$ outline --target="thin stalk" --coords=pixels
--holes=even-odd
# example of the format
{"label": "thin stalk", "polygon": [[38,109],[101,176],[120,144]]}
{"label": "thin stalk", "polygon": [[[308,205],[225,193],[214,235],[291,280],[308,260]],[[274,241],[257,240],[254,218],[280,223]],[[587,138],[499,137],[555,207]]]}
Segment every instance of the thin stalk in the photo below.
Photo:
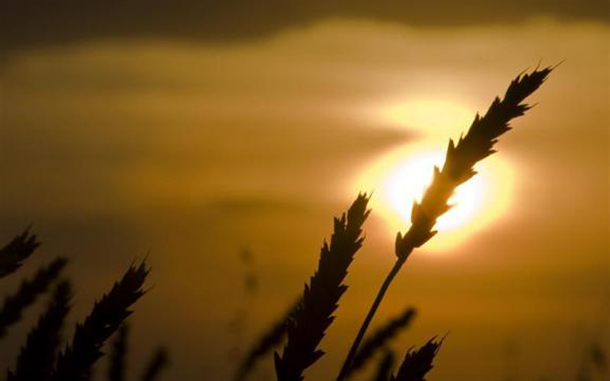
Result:
{"label": "thin stalk", "polygon": [[407,256],[397,258],[397,259],[393,267],[386,277],[360,329],[356,337],[344,362],[340,372],[337,378],[337,381],[343,381],[348,373],[350,367],[359,347],[370,324],[389,287],[405,262],[408,256]]}
{"label": "thin stalk", "polygon": [[450,209],[449,201],[456,188],[477,174],[474,167],[477,163],[496,152],[494,147],[499,137],[511,129],[509,121],[523,115],[531,107],[522,102],[542,85],[553,68],[548,67],[543,69],[537,69],[530,73],[518,75],[510,84],[502,100],[497,96],[484,116],[477,114],[466,134],[458,139],[457,143],[450,139],[446,153],[445,162],[442,168],[434,167],[434,175],[420,202],[414,202],[411,215],[411,226],[404,235],[399,232],[396,237],[395,250],[397,261],[385,280],[358,333],[336,381],[344,381],[366,331],[392,281],[414,248],[421,247],[438,232],[434,229],[437,219]]}
{"label": "thin stalk", "polygon": [[348,287],[343,282],[356,253],[361,248],[363,240],[362,233],[362,226],[371,211],[367,208],[369,197],[365,194],[360,194],[345,214],[334,220],[334,232],[329,242],[323,243],[317,270],[305,286],[301,302],[289,319],[286,343],[281,353],[275,352],[276,381],[304,381],[303,372],[317,361],[324,353],[319,346],[328,328],[334,320],[333,314],[338,307],[338,302]]}

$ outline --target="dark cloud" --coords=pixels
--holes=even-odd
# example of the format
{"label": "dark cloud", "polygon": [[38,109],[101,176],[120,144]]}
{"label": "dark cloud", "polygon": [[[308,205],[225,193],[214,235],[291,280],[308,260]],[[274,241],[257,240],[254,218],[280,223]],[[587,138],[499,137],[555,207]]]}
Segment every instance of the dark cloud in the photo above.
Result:
{"label": "dark cloud", "polygon": [[371,21],[387,21],[416,26],[458,26],[462,25],[512,23],[524,21],[537,17],[550,17],[560,19],[596,21],[606,23],[610,20],[607,0],[533,0],[498,1],[472,0],[461,1],[439,0],[411,2],[399,0],[362,1],[330,1],[320,0],[302,1],[288,0],[251,1],[244,0],[212,1],[181,0],[175,1],[122,1],[86,2],[73,0],[59,1],[38,1],[25,2],[15,1],[4,4],[0,20],[0,48],[9,51],[33,46],[70,43],[93,39],[134,38],[196,39],[216,42],[265,36],[286,28],[303,26],[326,19],[339,18],[357,19]]}

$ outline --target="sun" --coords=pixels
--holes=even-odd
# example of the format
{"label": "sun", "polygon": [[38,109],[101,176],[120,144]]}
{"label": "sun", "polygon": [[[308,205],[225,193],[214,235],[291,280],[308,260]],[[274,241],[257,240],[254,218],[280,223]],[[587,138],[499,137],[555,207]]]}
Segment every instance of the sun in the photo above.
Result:
{"label": "sun", "polygon": [[[434,166],[442,166],[446,147],[449,137],[456,137],[467,128],[474,112],[453,103],[424,101],[405,104],[403,107],[391,106],[382,115],[419,133],[420,138],[415,142],[385,154],[367,167],[353,184],[357,189],[374,190],[372,206],[384,219],[393,233],[398,231],[405,232],[410,225],[411,208],[414,200],[420,201],[424,191],[431,181]],[[504,215],[509,208],[514,185],[514,171],[504,156],[493,156],[476,167],[478,174],[463,185],[459,186],[450,201],[452,208],[437,221],[436,229],[440,232],[422,248],[429,252],[444,253],[466,241],[470,236]]]}

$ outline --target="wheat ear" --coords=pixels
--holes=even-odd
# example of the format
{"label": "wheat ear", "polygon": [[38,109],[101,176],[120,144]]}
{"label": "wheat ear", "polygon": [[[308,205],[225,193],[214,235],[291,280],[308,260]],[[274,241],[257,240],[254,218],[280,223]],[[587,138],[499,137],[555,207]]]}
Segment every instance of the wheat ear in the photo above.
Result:
{"label": "wheat ear", "polygon": [[362,226],[370,212],[367,208],[369,197],[365,194],[360,194],[345,214],[334,220],[334,232],[331,238],[330,244],[324,243],[321,252],[317,270],[305,287],[302,302],[294,313],[288,324],[287,342],[281,354],[275,352],[275,364],[277,381],[301,381],[303,377],[303,372],[321,357],[324,353],[318,347],[327,329],[334,319],[333,313],[338,308],[338,301],[347,288],[343,281],[356,252],[361,248],[363,240],[362,233]]}
{"label": "wheat ear", "polygon": [[86,318],[82,324],[77,324],[72,344],[61,353],[57,362],[56,371],[51,379],[53,381],[85,381],[89,379],[92,366],[103,354],[100,349],[105,342],[119,327],[132,312],[128,309],[145,293],[142,288],[149,271],[144,262],[138,266],[132,265],[120,280],[116,282],[108,294],[104,295],[94,306],[91,312]]}
{"label": "wheat ear", "polygon": [[416,350],[409,350],[404,359],[395,376],[390,377],[389,381],[425,381],[425,375],[433,368],[432,363],[443,341],[436,341],[436,338],[433,338],[420,348]]}
{"label": "wheat ear", "polygon": [[450,139],[447,149],[444,166],[440,169],[435,167],[432,183],[426,190],[420,203],[414,202],[411,215],[411,226],[405,234],[397,233],[395,244],[396,262],[384,281],[349,351],[336,381],[344,381],[361,342],[387,290],[409,256],[414,249],[420,247],[436,234],[434,227],[438,218],[450,209],[449,200],[457,187],[475,175],[474,165],[495,152],[493,148],[499,137],[511,129],[509,125],[511,120],[524,114],[531,107],[522,102],[542,85],[553,68],[548,67],[528,74],[519,75],[510,84],[502,100],[497,96],[483,117],[477,114],[466,135],[460,138],[456,144]]}
{"label": "wheat ear", "polygon": [[14,272],[21,266],[23,261],[29,257],[36,249],[40,244],[37,240],[36,235],[30,235],[29,230],[27,229],[21,234],[16,236],[0,250],[0,279]]}
{"label": "wheat ear", "polygon": [[6,298],[0,310],[0,339],[6,335],[8,327],[16,323],[21,319],[23,311],[35,302],[38,296],[46,291],[54,280],[59,276],[61,271],[65,266],[68,261],[64,258],[58,258],[46,266],[39,269],[31,280],[26,280],[22,282],[17,292],[13,295]]}
{"label": "wheat ear", "polygon": [[53,369],[57,352],[61,341],[61,333],[64,322],[70,308],[69,304],[71,296],[71,287],[69,281],[62,281],[55,288],[53,297],[46,310],[41,316],[37,324],[29,333],[26,340],[26,344],[22,347],[18,356],[15,371],[8,373],[7,381],[30,381],[47,380]]}

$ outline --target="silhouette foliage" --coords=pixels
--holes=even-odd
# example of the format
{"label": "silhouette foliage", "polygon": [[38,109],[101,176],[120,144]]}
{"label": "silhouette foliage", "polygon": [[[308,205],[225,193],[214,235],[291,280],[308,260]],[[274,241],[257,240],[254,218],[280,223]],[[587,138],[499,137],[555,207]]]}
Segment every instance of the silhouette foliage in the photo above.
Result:
{"label": "silhouette foliage", "polygon": [[371,360],[377,351],[381,349],[388,344],[388,342],[398,334],[401,330],[406,328],[415,316],[416,312],[414,308],[409,307],[398,316],[390,320],[376,331],[372,333],[368,339],[364,341],[360,349],[354,358],[352,365],[346,377],[348,377],[365,366],[367,362]]}
{"label": "silhouette foliage", "polygon": [[112,350],[110,358],[109,370],[108,377],[109,381],[125,381],[126,364],[127,342],[127,337],[129,333],[129,326],[125,323],[123,323],[118,331],[115,339],[112,344]]}
{"label": "silhouette foliage", "polygon": [[406,355],[396,374],[390,377],[389,381],[425,381],[425,375],[433,368],[432,363],[443,341],[435,341],[434,337],[423,346],[417,350],[409,350]]}
{"label": "silhouette foliage", "polygon": [[37,240],[36,235],[30,235],[29,230],[25,230],[22,234],[16,236],[0,250],[0,279],[16,271],[21,266],[23,261],[29,257],[36,249],[40,244]]}
{"label": "silhouette foliage", "polygon": [[153,381],[158,379],[163,371],[169,363],[169,356],[167,350],[164,348],[159,348],[153,355],[150,362],[147,367],[146,367],[140,381]]}
{"label": "silhouette foliage", "polygon": [[286,336],[289,322],[294,313],[302,302],[301,298],[299,298],[296,303],[293,304],[284,315],[270,326],[268,330],[264,332],[255,344],[251,348],[238,368],[234,378],[235,381],[244,380],[253,369],[258,361],[273,351],[276,347],[280,345]]}
{"label": "silhouette foliage", "polygon": [[511,120],[522,115],[530,109],[529,105],[522,103],[526,98],[539,88],[553,69],[548,67],[528,74],[519,75],[511,83],[506,91],[503,99],[495,98],[485,115],[481,117],[477,114],[466,135],[460,138],[456,144],[450,138],[446,153],[445,162],[442,169],[435,167],[432,182],[423,195],[421,202],[414,202],[412,209],[411,219],[412,225],[404,236],[398,233],[396,239],[396,254],[399,259],[406,259],[413,249],[421,246],[437,233],[434,229],[437,219],[451,208],[448,202],[457,187],[473,177],[476,173],[474,167],[476,163],[496,152],[493,148],[499,137],[511,129],[509,124]]}
{"label": "silhouette foliage", "polygon": [[[105,341],[118,329],[121,324],[131,313],[129,309],[144,293],[142,288],[149,271],[144,261],[138,266],[132,265],[124,275],[100,301],[95,304],[92,311],[82,324],[77,324],[74,338],[71,345],[58,355],[62,330],[67,315],[70,309],[71,288],[69,280],[62,281],[56,286],[52,299],[34,327],[28,334],[26,342],[19,352],[14,370],[6,369],[7,381],[89,381],[91,376],[91,367],[103,354],[100,350]],[[67,263],[66,258],[58,258],[46,266],[39,269],[31,280],[23,281],[15,294],[6,298],[0,312],[0,337],[6,334],[8,328],[21,320],[24,309],[34,303],[38,295],[46,291],[57,278]],[[0,252],[0,262],[2,274],[17,270],[24,259],[28,258],[40,244],[27,230],[11,240]],[[114,360],[125,355],[120,353]],[[122,374],[121,370],[114,374]]]}
{"label": "silhouette foliage", "polygon": [[[497,96],[483,117],[476,115],[467,133],[455,142],[449,139],[444,166],[434,168],[434,175],[420,202],[414,202],[411,215],[411,225],[405,234],[397,233],[395,244],[396,262],[384,281],[356,336],[337,378],[342,381],[363,367],[382,349],[386,349],[374,375],[376,381],[424,381],[443,342],[435,337],[418,349],[409,349],[395,374],[391,374],[395,356],[387,347],[388,342],[410,323],[415,313],[413,308],[406,309],[402,314],[383,325],[361,345],[369,326],[391,283],[414,249],[423,245],[437,233],[434,229],[437,219],[450,209],[449,201],[456,188],[474,176],[476,164],[495,152],[494,147],[499,137],[511,129],[510,122],[531,108],[523,101],[543,84],[553,68],[545,68],[518,75],[510,84],[502,99]],[[7,381],[90,381],[94,363],[103,356],[102,347],[111,336],[118,331],[113,347],[108,377],[110,381],[125,381],[126,375],[128,328],[125,324],[134,303],[142,297],[144,284],[149,272],[146,262],[132,266],[95,305],[82,324],[77,324],[73,339],[58,355],[62,328],[70,308],[71,283],[63,281],[56,286],[52,299],[27,338],[18,356],[14,371],[7,370]],[[283,349],[273,355],[277,381],[303,381],[303,372],[324,355],[320,343],[332,323],[340,299],[347,289],[344,280],[356,253],[363,245],[362,227],[370,213],[368,194],[359,194],[346,213],[335,219],[330,243],[323,242],[317,269],[306,285],[298,302],[255,343],[237,369],[235,381],[243,380],[251,372],[257,361],[286,339]],[[6,335],[8,328],[20,321],[24,310],[58,278],[67,261],[63,257],[38,270],[32,279],[23,282],[15,294],[6,298],[0,312],[0,339]],[[0,249],[0,278],[15,272],[40,244],[27,229]],[[155,381],[169,363],[168,351],[163,347],[156,351],[141,376],[141,381]],[[596,351],[591,360],[599,369],[605,371],[606,361],[603,351]]]}
{"label": "silhouette foliage", "polygon": [[47,380],[53,369],[58,349],[61,342],[61,332],[66,317],[70,309],[71,287],[69,281],[62,281],[55,287],[55,291],[53,297],[46,310],[40,318],[37,325],[28,333],[26,344],[21,350],[17,360],[17,364],[14,372],[8,372],[7,381],[24,381]]}
{"label": "silhouette foliage", "polygon": [[395,355],[393,351],[387,350],[381,360],[379,361],[378,366],[372,379],[372,381],[388,381],[391,375],[392,369],[394,365],[395,361]]}
{"label": "silhouette foliage", "polygon": [[497,96],[483,117],[477,114],[466,135],[460,138],[456,144],[450,138],[443,168],[434,167],[432,182],[424,193],[421,202],[414,201],[411,214],[411,226],[405,234],[397,233],[395,245],[396,262],[386,277],[356,336],[343,364],[336,380],[343,381],[349,372],[360,345],[371,322],[388,289],[413,250],[423,245],[438,232],[434,229],[437,219],[450,209],[449,200],[457,187],[476,175],[474,167],[477,162],[496,152],[493,148],[499,137],[511,129],[508,123],[513,119],[522,115],[531,107],[522,102],[543,84],[553,68],[549,67],[526,74],[520,74],[511,82],[502,100]]}
{"label": "silhouette foliage", "polygon": [[101,300],[95,303],[92,311],[82,324],[77,324],[76,330],[72,344],[61,353],[57,363],[57,369],[53,377],[53,381],[86,381],[90,376],[91,367],[103,354],[100,349],[104,343],[119,327],[124,320],[132,313],[129,309],[144,293],[142,289],[145,280],[149,272],[144,262],[138,266],[132,265],[120,280],[116,282],[109,293],[103,296]]}
{"label": "silhouette foliage", "polygon": [[278,381],[299,381],[303,379],[303,371],[319,359],[325,352],[317,348],[324,335],[326,330],[334,319],[332,314],[338,306],[338,301],[347,288],[343,281],[356,252],[361,248],[364,237],[361,237],[363,224],[370,212],[367,208],[369,197],[365,194],[360,194],[345,214],[334,220],[334,232],[331,238],[330,244],[324,243],[321,252],[317,271],[305,287],[302,302],[294,313],[288,324],[288,338],[282,354],[275,353],[275,367]]}
{"label": "silhouette foliage", "polygon": [[[112,344],[112,352],[109,360],[108,377],[108,381],[123,381],[127,379],[126,375],[128,359],[128,341],[131,329],[129,324],[125,322],[121,326]],[[162,371],[166,368],[169,363],[169,356],[168,352],[164,347],[160,347],[153,355],[144,370],[141,377],[142,380],[153,380],[158,379]]]}
{"label": "silhouette foliage", "polygon": [[4,337],[7,332],[7,328],[11,325],[16,323],[20,320],[24,309],[31,305],[39,295],[45,292],[53,281],[58,277],[61,271],[65,266],[68,261],[64,258],[58,258],[45,267],[41,268],[34,276],[31,280],[27,280],[22,282],[17,292],[12,296],[6,298],[0,310],[0,338]]}

